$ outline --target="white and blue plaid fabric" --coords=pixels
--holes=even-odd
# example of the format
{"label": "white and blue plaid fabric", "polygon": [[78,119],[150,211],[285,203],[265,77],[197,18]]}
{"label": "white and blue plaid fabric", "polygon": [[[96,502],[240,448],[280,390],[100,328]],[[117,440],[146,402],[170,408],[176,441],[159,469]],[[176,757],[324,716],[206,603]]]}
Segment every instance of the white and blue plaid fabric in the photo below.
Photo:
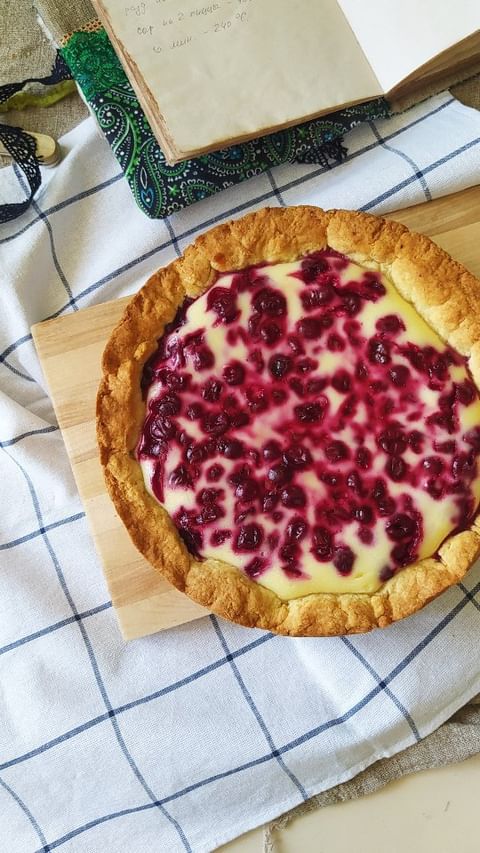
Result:
{"label": "white and blue plaid fabric", "polygon": [[[32,342],[30,324],[135,291],[152,271],[176,257],[198,233],[215,223],[265,205],[309,203],[381,212],[437,197],[478,182],[480,175],[480,115],[443,94],[400,116],[356,129],[347,140],[348,159],[330,172],[311,166],[285,166],[195,205],[164,222],[147,220],[139,211],[111,153],[90,118],[63,139],[63,163],[45,175],[42,188],[29,212],[0,230],[1,525],[0,626],[0,849],[6,853],[88,853],[208,851],[424,737],[480,690],[480,567],[416,616],[385,630],[351,638],[289,639],[238,627],[211,617],[127,645],[121,638]],[[2,171],[2,194],[11,198],[19,177],[13,169]]]}

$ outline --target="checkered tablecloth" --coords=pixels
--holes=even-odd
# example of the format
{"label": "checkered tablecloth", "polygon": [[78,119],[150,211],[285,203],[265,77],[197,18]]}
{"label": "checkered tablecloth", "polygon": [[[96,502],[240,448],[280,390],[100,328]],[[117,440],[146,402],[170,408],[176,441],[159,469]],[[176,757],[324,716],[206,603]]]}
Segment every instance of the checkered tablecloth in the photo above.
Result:
{"label": "checkered tablecloth", "polygon": [[[480,175],[480,115],[443,94],[397,118],[356,129],[347,140],[348,160],[329,172],[312,166],[285,166],[192,207],[164,222],[146,220],[136,207],[109,149],[90,118],[63,139],[64,159],[56,169],[45,173],[43,187],[30,211],[0,230],[0,448],[1,546],[0,611],[0,850],[11,853],[60,850],[64,853],[206,852],[424,737],[480,690],[478,651],[480,640],[480,567],[421,612],[387,630],[350,638],[288,639],[231,625],[213,616],[127,645],[121,638],[30,335],[30,324],[135,291],[151,272],[180,253],[197,234],[214,223],[265,205],[312,203],[381,212],[435,197],[477,183]],[[18,174],[9,169],[0,174],[2,196],[18,193]]]}

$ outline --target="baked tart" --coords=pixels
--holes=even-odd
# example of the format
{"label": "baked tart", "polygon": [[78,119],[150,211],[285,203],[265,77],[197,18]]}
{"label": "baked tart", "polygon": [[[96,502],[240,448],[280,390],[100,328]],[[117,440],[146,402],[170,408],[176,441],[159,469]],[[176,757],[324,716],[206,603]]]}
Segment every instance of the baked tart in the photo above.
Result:
{"label": "baked tart", "polygon": [[97,410],[98,443],[107,486],[117,510],[137,548],[169,582],[201,604],[233,622],[294,636],[341,635],[383,627],[416,611],[462,578],[480,552],[480,528],[476,519],[480,498],[480,283],[434,243],[399,224],[361,213],[293,207],[261,210],[202,234],[182,257],[154,274],[128,305],[105,350]]}

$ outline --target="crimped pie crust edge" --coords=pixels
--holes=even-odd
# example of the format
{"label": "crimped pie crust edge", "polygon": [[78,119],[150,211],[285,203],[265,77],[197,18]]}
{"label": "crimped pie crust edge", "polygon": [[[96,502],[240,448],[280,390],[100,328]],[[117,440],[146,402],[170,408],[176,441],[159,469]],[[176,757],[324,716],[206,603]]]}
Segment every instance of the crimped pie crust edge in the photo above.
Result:
{"label": "crimped pie crust edge", "polygon": [[446,589],[460,580],[480,553],[480,525],[477,516],[469,529],[446,538],[436,558],[427,558],[403,569],[373,594],[357,593],[340,594],[318,593],[286,601],[227,564],[211,559],[198,561],[188,553],[167,512],[146,492],[141,469],[133,454],[145,413],[139,385],[144,363],[155,350],[165,325],[174,317],[185,296],[197,297],[209,287],[216,274],[266,261],[277,262],[293,261],[305,253],[329,246],[359,263],[385,272],[401,294],[446,342],[466,357],[476,386],[480,388],[480,282],[432,241],[398,223],[362,213],[300,206],[285,208],[266,208],[216,227],[198,237],[182,256],[154,274],[128,304],[123,316],[111,335],[103,355],[103,374],[97,397],[97,436],[107,488],[118,513],[138,550],[170,583],[202,605],[231,621],[291,636],[330,636],[368,631],[375,627],[384,627],[419,610]]}

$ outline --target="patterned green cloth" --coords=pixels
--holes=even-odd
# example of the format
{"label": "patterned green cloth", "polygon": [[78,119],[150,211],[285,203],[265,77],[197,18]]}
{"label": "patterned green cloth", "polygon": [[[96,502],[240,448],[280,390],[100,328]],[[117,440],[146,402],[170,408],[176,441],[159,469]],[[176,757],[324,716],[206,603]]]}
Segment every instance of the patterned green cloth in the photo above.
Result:
{"label": "patterned green cloth", "polygon": [[173,165],[167,163],[105,31],[101,29],[95,32],[76,31],[60,51],[83,92],[124,172],[139,207],[151,218],[163,218],[195,202],[283,163],[316,163],[326,167],[344,158],[346,152],[342,145],[342,136],[360,122],[386,116],[389,112],[388,103],[382,99],[346,109],[280,132]]}

